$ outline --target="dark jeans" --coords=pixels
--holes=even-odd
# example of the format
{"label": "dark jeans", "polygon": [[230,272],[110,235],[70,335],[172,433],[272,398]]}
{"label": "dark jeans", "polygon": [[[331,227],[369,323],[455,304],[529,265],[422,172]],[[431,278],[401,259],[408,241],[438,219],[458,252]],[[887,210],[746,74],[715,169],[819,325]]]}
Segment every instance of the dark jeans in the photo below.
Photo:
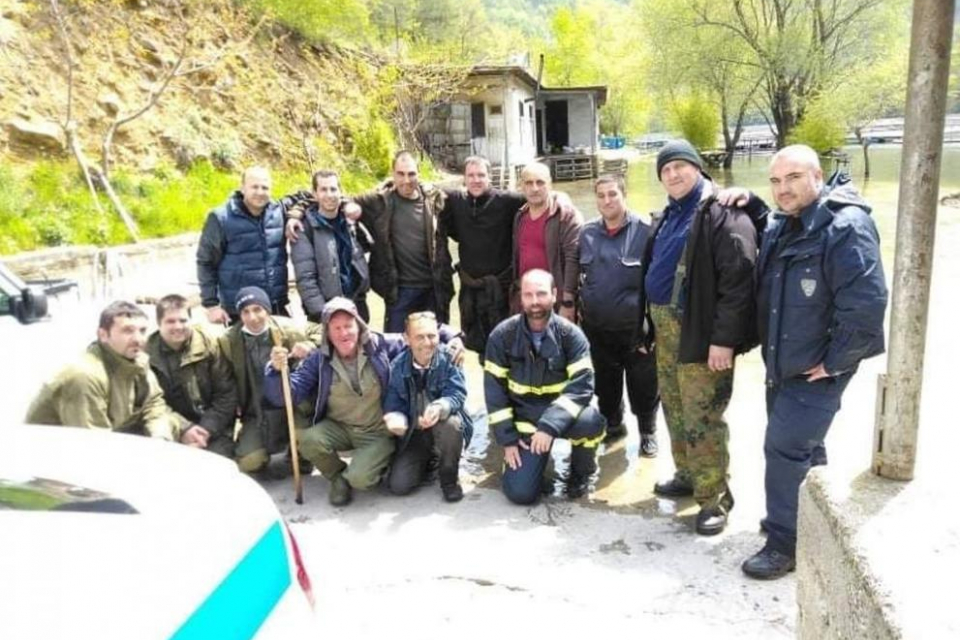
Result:
{"label": "dark jeans", "polygon": [[768,544],[783,553],[794,556],[796,546],[798,497],[799,487],[811,467],[826,463],[824,440],[834,417],[840,406],[841,396],[853,374],[846,374],[838,377],[809,382],[804,379],[794,378],[767,389],[766,399],[768,418],[764,447],[766,463],[765,484],[767,514],[761,525],[768,533]]}
{"label": "dark jeans", "polygon": [[600,412],[606,419],[612,429],[623,423],[623,393],[625,380],[631,411],[637,417],[641,433],[652,434],[656,429],[655,415],[660,404],[655,349],[646,354],[638,352],[636,344],[629,332],[613,332],[593,329],[585,326],[584,330],[590,343],[590,349],[595,375],[595,387]]}
{"label": "dark jeans", "polygon": [[426,430],[411,426],[414,430],[406,446],[395,454],[388,477],[388,488],[394,495],[407,495],[427,479],[431,459],[439,457],[439,475],[441,487],[458,483],[459,462],[464,443],[461,423],[459,417],[453,416],[446,420],[438,422],[434,427]]}
{"label": "dark jeans", "polygon": [[[574,423],[561,437],[570,440],[572,445],[571,464],[571,473],[583,476],[592,474],[596,469],[595,453],[597,447],[605,433],[606,423],[602,415],[593,406],[587,406],[580,414]],[[550,453],[542,454],[534,454],[521,446],[519,450],[521,461],[520,467],[516,471],[505,465],[502,480],[502,490],[509,500],[517,504],[527,505],[536,502],[541,492],[541,480],[550,458]],[[529,443],[529,436],[525,435],[523,439]]]}
{"label": "dark jeans", "polygon": [[397,300],[395,304],[386,306],[384,325],[384,331],[388,333],[400,333],[404,331],[406,318],[411,313],[419,311],[430,311],[438,313],[434,287],[425,288],[399,287]]}

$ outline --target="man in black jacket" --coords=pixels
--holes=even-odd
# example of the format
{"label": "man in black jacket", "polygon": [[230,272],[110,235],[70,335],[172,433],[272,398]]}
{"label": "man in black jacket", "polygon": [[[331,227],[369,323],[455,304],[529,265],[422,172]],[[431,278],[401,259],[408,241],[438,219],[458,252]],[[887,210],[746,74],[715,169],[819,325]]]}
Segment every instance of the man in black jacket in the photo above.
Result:
{"label": "man in black jacket", "polygon": [[477,352],[482,360],[488,336],[494,327],[509,316],[509,299],[512,276],[512,251],[514,218],[526,199],[519,193],[492,189],[490,179],[490,164],[484,157],[472,156],[465,159],[464,172],[465,189],[449,190],[440,220],[448,236],[459,244],[459,262],[457,270],[460,278],[459,309],[466,347]]}
{"label": "man in black jacket", "polygon": [[702,163],[694,147],[683,139],[666,144],[657,155],[657,172],[669,197],[668,205],[654,223],[644,260],[644,290],[657,341],[657,373],[676,469],[673,479],[655,484],[655,494],[672,497],[694,496],[701,508],[696,520],[696,531],[703,536],[721,533],[734,502],[727,483],[729,461],[728,428],[723,416],[732,394],[734,356],[755,346],[753,270],[757,252],[757,233],[753,220],[762,218],[767,206],[754,197],[742,208],[721,204],[717,197],[717,188],[702,170]]}

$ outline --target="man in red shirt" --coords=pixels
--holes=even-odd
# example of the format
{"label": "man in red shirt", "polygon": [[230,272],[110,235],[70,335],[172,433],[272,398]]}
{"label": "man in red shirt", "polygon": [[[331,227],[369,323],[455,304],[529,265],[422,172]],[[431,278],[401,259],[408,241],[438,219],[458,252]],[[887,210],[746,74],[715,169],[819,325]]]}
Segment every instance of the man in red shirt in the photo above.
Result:
{"label": "man in red shirt", "polygon": [[514,248],[515,282],[519,282],[524,273],[533,269],[542,269],[552,274],[557,288],[557,311],[566,319],[576,322],[576,304],[579,288],[579,239],[584,218],[568,199],[558,199],[552,189],[552,182],[548,166],[535,162],[525,166],[520,177],[520,188],[527,201],[519,211],[514,223]]}

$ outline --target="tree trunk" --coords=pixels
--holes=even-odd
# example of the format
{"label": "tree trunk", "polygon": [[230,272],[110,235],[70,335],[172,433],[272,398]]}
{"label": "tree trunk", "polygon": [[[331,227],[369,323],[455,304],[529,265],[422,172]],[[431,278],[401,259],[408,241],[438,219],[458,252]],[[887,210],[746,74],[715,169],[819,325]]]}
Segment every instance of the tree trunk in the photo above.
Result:
{"label": "tree trunk", "polygon": [[870,167],[869,148],[870,144],[869,139],[863,139],[861,142],[864,158],[864,181],[869,180],[871,171]]}

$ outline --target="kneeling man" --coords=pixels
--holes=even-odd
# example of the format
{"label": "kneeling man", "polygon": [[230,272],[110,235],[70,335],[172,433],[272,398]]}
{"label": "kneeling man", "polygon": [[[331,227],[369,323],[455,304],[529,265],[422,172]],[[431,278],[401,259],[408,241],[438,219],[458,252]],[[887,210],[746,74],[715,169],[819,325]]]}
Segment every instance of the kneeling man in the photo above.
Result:
{"label": "kneeling man", "polygon": [[596,447],[604,438],[606,423],[601,414],[589,404],[594,392],[594,376],[587,339],[580,328],[553,311],[557,293],[551,273],[533,268],[521,278],[521,301],[523,312],[507,319],[496,327],[488,340],[485,357],[484,390],[490,425],[497,441],[504,449],[505,466],[502,484],[504,493],[512,501],[519,504],[531,504],[539,498],[542,478],[554,439],[560,437],[570,440],[572,447],[570,471],[567,481],[567,495],[572,498],[582,497],[587,491],[590,478],[596,470]]}
{"label": "kneeling man", "polygon": [[472,435],[472,423],[464,407],[467,391],[463,371],[454,363],[454,355],[447,346],[439,344],[439,328],[434,312],[411,313],[406,320],[405,336],[408,346],[392,363],[384,417],[387,427],[399,440],[388,480],[390,491],[398,496],[408,494],[427,478],[432,462],[439,459],[439,477],[442,494],[447,503],[462,500],[463,492],[458,479],[458,474],[461,451]]}

